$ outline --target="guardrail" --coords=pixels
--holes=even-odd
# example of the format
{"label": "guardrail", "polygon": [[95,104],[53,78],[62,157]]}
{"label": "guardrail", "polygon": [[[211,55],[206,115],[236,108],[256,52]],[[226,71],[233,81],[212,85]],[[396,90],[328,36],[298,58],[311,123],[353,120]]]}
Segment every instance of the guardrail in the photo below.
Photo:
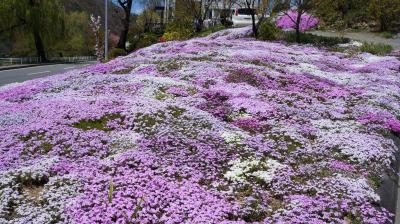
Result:
{"label": "guardrail", "polygon": [[89,61],[93,61],[97,60],[97,57],[95,56],[74,56],[70,57],[50,57],[48,60],[51,62],[56,62],[73,63]]}
{"label": "guardrail", "polygon": [[[0,66],[3,65],[9,65],[28,64],[38,64],[43,63],[43,60],[39,57],[23,57],[19,58],[0,58]],[[49,57],[46,63],[49,62],[70,63],[76,63],[80,62],[97,60],[97,56],[73,56],[71,57]]]}
{"label": "guardrail", "polygon": [[0,65],[7,65],[24,64],[36,64],[41,63],[41,59],[38,57],[25,57],[23,58],[0,58]]}

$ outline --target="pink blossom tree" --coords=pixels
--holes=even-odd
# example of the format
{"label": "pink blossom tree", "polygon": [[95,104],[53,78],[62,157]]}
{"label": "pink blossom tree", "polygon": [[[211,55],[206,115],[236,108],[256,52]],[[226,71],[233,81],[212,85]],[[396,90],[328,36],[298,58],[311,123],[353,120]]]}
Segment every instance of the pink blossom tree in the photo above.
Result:
{"label": "pink blossom tree", "polygon": [[93,15],[91,15],[90,20],[90,26],[92,30],[95,37],[96,42],[95,47],[95,54],[100,62],[101,61],[104,59],[104,48],[101,40],[101,38],[102,40],[100,31],[101,27],[101,18],[100,16],[96,17]]}
{"label": "pink blossom tree", "polygon": [[[279,28],[284,29],[296,29],[296,25],[297,11],[293,10],[289,10],[285,15],[278,18],[276,22],[276,24]],[[306,13],[302,15],[299,25],[299,30],[301,31],[305,31],[314,28],[319,23],[319,19],[307,13]]]}
{"label": "pink blossom tree", "polygon": [[300,32],[311,28],[317,25],[319,21],[318,19],[308,14],[316,5],[315,0],[285,0],[280,3],[285,11],[283,11],[284,16],[277,20],[277,25],[282,28],[294,28],[296,32],[296,41],[300,43]]}

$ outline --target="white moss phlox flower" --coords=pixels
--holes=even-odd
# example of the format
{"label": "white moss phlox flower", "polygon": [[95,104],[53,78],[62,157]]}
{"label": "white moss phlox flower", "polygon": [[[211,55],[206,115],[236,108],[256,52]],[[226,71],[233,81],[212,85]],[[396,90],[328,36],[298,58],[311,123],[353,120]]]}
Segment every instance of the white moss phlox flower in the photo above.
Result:
{"label": "white moss phlox flower", "polygon": [[118,131],[120,132],[116,132],[111,135],[113,147],[112,146],[111,152],[112,154],[116,154],[135,148],[137,141],[141,136],[141,135],[132,131]]}
{"label": "white moss phlox flower", "polygon": [[252,172],[252,176],[256,177],[262,180],[266,183],[270,183],[278,170],[284,167],[284,165],[283,165],[277,161],[272,159],[269,159],[263,163],[269,168],[266,170],[260,170],[253,173]]}
{"label": "white moss phlox flower", "polygon": [[255,177],[263,181],[268,184],[272,181],[275,175],[278,170],[285,166],[277,161],[272,159],[262,160],[258,159],[248,160],[243,160],[238,159],[230,162],[231,167],[229,171],[224,175],[225,178],[231,181],[243,183],[247,182],[247,178]]}
{"label": "white moss phlox flower", "polygon": [[246,138],[246,135],[243,133],[239,131],[236,131],[232,132],[223,132],[222,131],[221,136],[225,141],[226,143],[231,144],[237,144],[241,142],[242,140]]}

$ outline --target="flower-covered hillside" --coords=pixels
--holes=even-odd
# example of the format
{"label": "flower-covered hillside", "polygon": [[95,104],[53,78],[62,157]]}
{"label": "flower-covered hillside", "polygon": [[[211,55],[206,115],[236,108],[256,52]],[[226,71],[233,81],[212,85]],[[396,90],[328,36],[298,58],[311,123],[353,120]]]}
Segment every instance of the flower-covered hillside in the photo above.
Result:
{"label": "flower-covered hillside", "polygon": [[377,57],[367,54],[352,56],[324,51],[317,48],[258,41],[246,37],[249,28],[220,31],[208,37],[181,42],[171,42],[154,45],[108,63],[55,76],[7,86],[0,89],[0,223],[253,223],[382,223],[391,222],[392,215],[379,206],[380,197],[377,193],[380,175],[389,169],[396,147],[391,137],[400,132],[400,61],[393,57]]}

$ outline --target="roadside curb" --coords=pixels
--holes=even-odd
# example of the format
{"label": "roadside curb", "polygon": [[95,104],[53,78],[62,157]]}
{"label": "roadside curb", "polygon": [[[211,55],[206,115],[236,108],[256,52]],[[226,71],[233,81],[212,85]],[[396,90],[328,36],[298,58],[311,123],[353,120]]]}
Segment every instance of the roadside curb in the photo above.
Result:
{"label": "roadside curb", "polygon": [[400,172],[400,140],[399,136],[394,135],[392,138],[394,142],[398,149],[398,150],[395,154],[395,159],[392,164],[392,168],[396,173],[392,175],[385,173],[382,180],[381,185],[378,190],[378,192],[381,198],[381,203],[380,201],[381,206],[385,208],[394,215],[393,219],[393,223],[400,223],[400,194],[399,177],[397,172]]}
{"label": "roadside curb", "polygon": [[10,70],[17,69],[25,68],[34,67],[43,66],[56,64],[58,63],[45,63],[41,64],[34,64],[28,65],[12,66],[4,67],[0,67],[0,71]]}
{"label": "roadside curb", "polygon": [[[398,173],[396,173],[396,177],[397,181],[395,187],[396,185],[396,189],[394,189],[394,194],[396,202],[395,203],[395,215],[394,219],[395,223],[399,223],[400,221],[400,182],[399,183],[400,179]],[[397,145],[398,149],[399,150],[397,154],[399,154],[400,148],[400,136],[398,135],[397,135],[394,140],[396,145]],[[400,163],[398,158],[397,161],[396,166],[397,168],[396,172],[400,172]],[[399,155],[396,156],[398,156],[400,157]]]}

